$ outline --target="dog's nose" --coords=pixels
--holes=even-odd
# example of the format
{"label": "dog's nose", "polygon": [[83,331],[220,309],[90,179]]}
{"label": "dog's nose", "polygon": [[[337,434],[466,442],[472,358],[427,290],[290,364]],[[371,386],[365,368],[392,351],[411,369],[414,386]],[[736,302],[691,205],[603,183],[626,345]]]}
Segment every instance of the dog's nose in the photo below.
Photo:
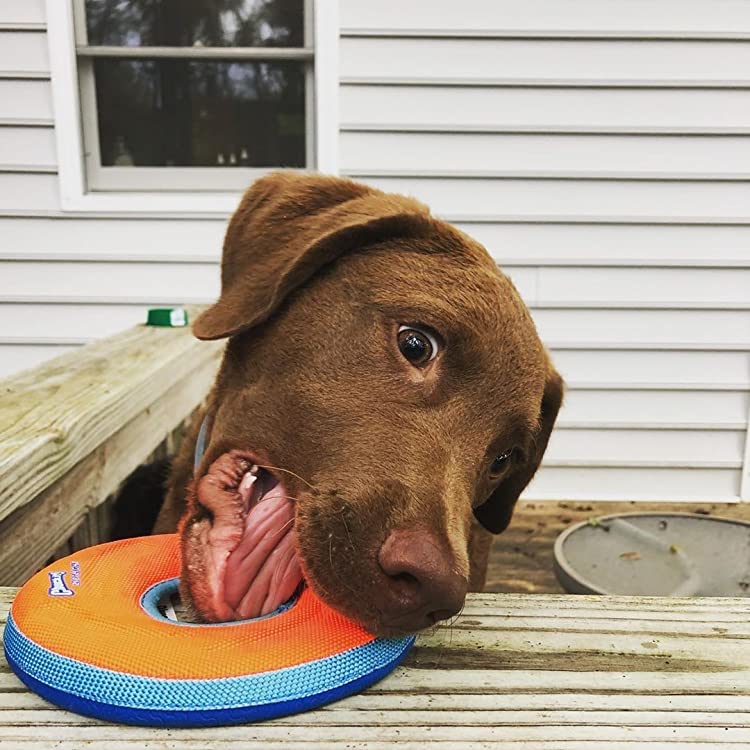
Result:
{"label": "dog's nose", "polygon": [[416,631],[457,614],[463,606],[468,584],[466,577],[455,570],[455,559],[453,554],[436,535],[425,529],[392,530],[378,553],[378,561],[385,576],[385,584],[377,594],[377,603],[384,619],[394,626],[407,630]]}

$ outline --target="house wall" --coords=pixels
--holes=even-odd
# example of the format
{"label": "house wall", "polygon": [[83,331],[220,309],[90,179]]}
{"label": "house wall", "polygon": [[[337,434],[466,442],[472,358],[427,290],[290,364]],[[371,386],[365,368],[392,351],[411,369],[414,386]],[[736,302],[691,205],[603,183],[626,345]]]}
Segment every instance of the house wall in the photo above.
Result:
{"label": "house wall", "polygon": [[[465,0],[461,4],[444,0],[346,0],[340,3],[340,172],[387,189],[413,194],[484,243],[513,279],[530,307],[542,336],[570,387],[543,469],[526,496],[565,499],[739,499],[746,459],[750,376],[750,4],[731,0],[674,0],[617,2],[613,0]],[[5,0],[0,10],[0,206],[0,376],[141,320],[147,305],[211,300],[218,291],[217,266],[225,217],[70,215],[60,211],[43,1]]]}

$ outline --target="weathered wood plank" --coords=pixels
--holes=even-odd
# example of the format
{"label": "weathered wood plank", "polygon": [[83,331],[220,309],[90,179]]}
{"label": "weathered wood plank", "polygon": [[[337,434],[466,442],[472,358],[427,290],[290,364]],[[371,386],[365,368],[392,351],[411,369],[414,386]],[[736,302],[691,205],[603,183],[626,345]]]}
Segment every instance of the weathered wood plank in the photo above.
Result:
{"label": "weathered wood plank", "polygon": [[547,670],[575,672],[585,671],[681,674],[699,674],[733,672],[737,668],[736,657],[737,651],[750,650],[746,641],[726,637],[716,638],[685,639],[678,635],[653,637],[639,634],[613,633],[606,631],[578,633],[569,631],[560,632],[521,630],[486,631],[455,629],[447,633],[441,630],[435,635],[422,638],[410,655],[408,664],[415,669]]}
{"label": "weathered wood plank", "polygon": [[519,692],[550,693],[587,691],[611,694],[657,694],[661,695],[684,694],[711,694],[743,695],[748,693],[748,675],[747,671],[698,673],[682,672],[649,672],[569,671],[482,669],[450,670],[440,668],[438,680],[434,669],[411,669],[403,668],[394,672],[388,680],[372,688],[376,692],[397,692],[401,693],[428,692],[447,694],[490,692],[500,695]]}
{"label": "weathered wood plank", "polygon": [[[504,711],[537,711],[546,710],[592,712],[598,711],[627,712],[643,710],[667,714],[694,713],[699,721],[703,713],[722,714],[728,717],[738,714],[750,715],[750,696],[730,695],[711,696],[701,695],[617,695],[590,693],[504,694],[501,703],[494,694],[414,694],[409,696],[406,704],[403,695],[397,693],[377,694],[369,691],[320,708],[319,712],[349,712],[355,709],[359,712],[388,711],[392,712],[425,711],[435,712],[452,711],[481,712],[480,717],[501,707]],[[50,716],[57,715],[57,722],[96,721],[65,712],[61,712],[37,695],[20,691],[4,693],[0,707],[0,725],[4,724],[5,711],[47,712]],[[305,715],[277,720],[282,721],[305,721]]]}
{"label": "weathered wood plank", "polygon": [[[474,710],[414,710],[401,708],[384,710],[357,709],[351,710],[338,708],[317,710],[314,722],[317,727],[360,727],[364,726],[389,727],[411,726],[418,727],[472,727],[479,723],[487,727],[509,727],[538,726],[550,718],[549,709],[537,710],[483,710],[480,718]],[[635,714],[628,709],[618,711],[580,710],[567,711],[555,709],[554,723],[559,726],[591,726],[670,727],[676,725],[695,727],[721,727],[750,728],[750,712],[640,711]],[[98,726],[102,723],[95,719],[79,716],[48,707],[34,710],[0,709],[0,725],[19,727],[85,726]],[[302,714],[274,720],[273,725],[293,727],[309,727],[311,717]]]}
{"label": "weathered wood plank", "polygon": [[609,633],[636,634],[641,637],[646,636],[669,636],[673,634],[676,620],[680,620],[680,637],[713,638],[717,632],[729,638],[742,639],[750,639],[750,624],[739,619],[722,622],[721,626],[712,627],[713,634],[706,634],[706,623],[713,625],[716,621],[707,617],[696,621],[675,616],[670,619],[645,618],[624,620],[620,618],[599,617],[586,619],[567,617],[557,619],[552,623],[548,617],[538,616],[526,616],[515,611],[512,621],[508,621],[507,615],[473,615],[465,613],[463,617],[450,627],[450,633],[468,631],[508,632],[525,631],[582,634],[605,630]]}
{"label": "weathered wood plank", "polygon": [[514,615],[522,611],[531,616],[542,616],[546,610],[554,608],[556,616],[615,616],[630,619],[634,616],[642,616],[644,612],[658,613],[661,619],[673,619],[673,615],[708,615],[711,619],[725,615],[740,615],[746,618],[750,609],[750,598],[708,597],[676,598],[630,596],[612,596],[543,594],[544,608],[540,609],[537,596],[512,593],[499,595],[486,592],[472,594],[467,600],[461,615],[471,612],[492,615]]}
{"label": "weathered wood plank", "polygon": [[[479,742],[451,742],[445,750],[455,750],[635,750],[634,741],[613,742],[598,740],[520,741],[491,740]],[[135,743],[128,740],[109,740],[105,743],[87,743],[85,747],[105,747],[112,750],[131,750],[136,747],[152,750],[210,750],[229,747],[224,740],[212,740],[207,735],[205,739],[170,739],[150,741],[146,744]],[[274,746],[285,748],[313,747],[319,750],[391,750],[423,750],[430,742],[398,741],[397,746],[389,741],[372,741],[339,743],[313,739],[303,744],[298,740],[274,742]],[[82,746],[78,741],[31,740],[14,739],[13,748],[33,748],[37,750],[81,750]],[[680,750],[679,740],[654,742],[638,740],[637,750]],[[724,748],[738,748],[736,744],[732,745],[712,742],[694,742],[689,745],[690,750],[720,750]],[[240,743],[241,750],[268,750],[266,741],[247,740]]]}
{"label": "weathered wood plank", "polygon": [[[369,690],[367,694],[379,695],[384,694],[399,695],[406,704],[413,694],[426,694],[460,696],[479,694],[493,695],[500,703],[507,695],[526,694],[547,696],[570,692],[597,695],[664,697],[676,695],[709,696],[745,696],[749,694],[747,671],[701,674],[637,672],[632,673],[503,670],[421,670],[404,667],[396,670],[386,679]],[[26,689],[4,663],[0,669],[0,702],[6,693],[26,692]]]}
{"label": "weathered wood plank", "polygon": [[[750,653],[746,641],[750,602],[743,599],[662,599],[658,598],[470,595],[465,613],[453,624],[422,635],[405,665],[370,690],[316,711],[256,725],[180,731],[115,726],[60,711],[30,693],[0,665],[0,743],[37,750],[88,746],[102,748],[259,748],[273,745],[338,750],[357,748],[422,750],[427,747],[560,750],[630,750],[635,744],[648,750],[699,749],[726,750],[750,745]],[[0,589],[0,619],[6,614],[14,589]],[[656,628],[656,635],[644,634],[644,628]]]}
{"label": "weathered wood plank", "polygon": [[173,427],[185,417],[186,411],[203,399],[215,375],[216,361],[211,358],[201,361],[181,378],[172,381],[170,389],[157,401],[134,417],[71,469],[67,474],[28,504],[16,510],[0,524],[0,585],[19,585],[46,563],[52,551],[77,528],[90,512],[115,491],[123,480],[164,440]]}
{"label": "weathered wood plank", "polygon": [[[177,375],[189,372],[217,359],[221,350],[221,344],[197,342],[187,328],[162,328],[139,326],[57,358],[37,369],[0,381],[0,520],[27,504],[94,451],[116,432],[142,412],[150,408],[169,392]],[[185,403],[183,418],[195,407],[196,403]]]}
{"label": "weathered wood plank", "polygon": [[[310,722],[307,726],[293,727],[272,722],[242,726],[201,729],[184,729],[177,732],[158,729],[109,725],[100,723],[88,725],[57,725],[49,730],[59,741],[72,740],[88,744],[98,743],[102,746],[112,740],[130,740],[133,745],[179,734],[180,740],[193,739],[243,743],[255,740],[277,743],[313,743],[318,741],[337,742],[343,745],[352,742],[376,741],[398,743],[411,741],[428,744],[454,742],[480,742],[488,739],[547,742],[578,740],[619,741],[663,741],[681,744],[700,742],[724,743],[719,748],[750,744],[750,727],[637,726],[556,725],[549,721],[533,726],[466,726],[402,725],[318,726],[312,718]],[[15,726],[8,729],[7,741],[39,738],[40,728],[32,726]]]}

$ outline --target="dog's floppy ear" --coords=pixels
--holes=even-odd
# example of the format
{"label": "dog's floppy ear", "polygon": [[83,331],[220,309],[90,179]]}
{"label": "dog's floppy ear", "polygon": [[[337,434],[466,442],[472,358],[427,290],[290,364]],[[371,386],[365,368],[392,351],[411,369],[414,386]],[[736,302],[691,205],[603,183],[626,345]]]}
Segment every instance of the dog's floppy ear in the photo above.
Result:
{"label": "dog's floppy ear", "polygon": [[509,524],[517,499],[531,480],[540,464],[545,451],[562,402],[564,387],[562,378],[550,364],[548,371],[541,407],[539,430],[535,438],[534,453],[501,483],[484,504],[475,509],[474,514],[478,521],[488,530],[496,534],[505,530]]}
{"label": "dog's floppy ear", "polygon": [[222,262],[222,288],[219,300],[196,319],[192,330],[199,339],[220,339],[245,331],[267,319],[291,292],[302,285],[321,268],[350,250],[388,238],[424,236],[431,229],[432,221],[427,208],[415,200],[385,193],[348,180],[311,174],[277,172],[266,176],[255,182],[243,197],[228,226],[224,244]]}

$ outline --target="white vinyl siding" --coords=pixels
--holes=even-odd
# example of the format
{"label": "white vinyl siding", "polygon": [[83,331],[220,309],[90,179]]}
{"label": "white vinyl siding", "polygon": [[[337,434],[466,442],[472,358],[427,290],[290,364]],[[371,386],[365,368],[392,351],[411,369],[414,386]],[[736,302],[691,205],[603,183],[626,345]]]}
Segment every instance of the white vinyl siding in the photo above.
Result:
{"label": "white vinyl siding", "polygon": [[347,169],[344,163],[341,169],[352,176],[364,179],[380,189],[414,195],[428,203],[435,212],[453,221],[460,222],[479,217],[502,220],[538,217],[549,221],[563,218],[633,222],[668,222],[691,221],[733,223],[742,220],[750,205],[750,182],[683,179],[636,180],[627,178],[571,175],[568,179],[557,176],[492,175],[478,176],[465,174],[432,176],[377,176],[378,170]]}
{"label": "white vinyl siding", "polygon": [[11,71],[0,71],[0,124],[5,125],[17,125],[29,127],[40,126],[49,128],[53,126],[52,98],[49,80],[37,79],[2,77],[13,75]]}
{"label": "white vinyl siding", "polygon": [[[342,161],[364,171],[374,164],[381,170],[450,175],[472,173],[478,176],[491,174],[521,176],[539,174],[559,176],[638,177],[645,179],[664,179],[664,175],[676,177],[714,175],[723,179],[743,179],[750,175],[750,153],[746,136],[648,135],[626,138],[619,134],[494,133],[490,132],[424,132],[416,140],[412,132],[353,131],[342,133],[341,144]],[[441,154],[440,165],[436,168],[435,154]]]}
{"label": "white vinyl siding", "polygon": [[[739,500],[746,457],[750,382],[750,4],[741,0],[570,0],[564,4],[550,0],[414,0],[341,0],[339,163],[341,172],[391,190],[414,194],[487,246],[521,291],[568,386],[567,398],[543,468],[526,497],[561,499]],[[215,296],[226,213],[100,214],[61,210],[43,1],[5,0],[0,11],[0,377],[142,320],[149,305],[209,301]]]}
{"label": "white vinyl siding", "polygon": [[[48,77],[49,69],[49,60],[46,36],[44,30],[19,24],[18,28],[9,30],[0,29],[0,71],[10,72],[20,76],[26,76],[34,78]],[[18,0],[12,0],[13,5]]]}
{"label": "white vinyl siding", "polygon": [[[7,0],[0,5],[0,217],[22,211],[44,212],[59,209],[54,129],[47,37],[45,29],[44,3],[39,0]],[[4,355],[0,368],[0,373],[16,367],[5,363],[9,358]],[[7,240],[1,233],[3,250],[7,249]],[[0,335],[5,335],[6,329],[3,325]]]}
{"label": "white vinyl siding", "polygon": [[443,81],[485,86],[512,84],[554,83],[558,85],[585,84],[597,86],[637,84],[652,87],[668,84],[702,85],[716,87],[739,84],[738,73],[750,67],[750,50],[744,42],[722,41],[648,41],[624,39],[489,39],[476,36],[468,39],[424,38],[343,37],[341,47],[341,75],[345,81],[370,80],[392,81],[407,80],[436,85]]}
{"label": "white vinyl siding", "polygon": [[43,170],[54,173],[56,169],[55,139],[53,129],[47,126],[36,127],[25,124],[15,125],[9,124],[3,127],[0,143],[0,163],[6,167],[25,171],[36,170]]}
{"label": "white vinyl siding", "polygon": [[396,124],[401,128],[453,132],[590,133],[681,134],[701,133],[718,134],[747,134],[750,130],[750,102],[746,89],[724,88],[703,88],[696,97],[696,90],[687,88],[555,87],[539,83],[533,87],[464,86],[446,81],[440,88],[441,96],[436,97],[432,86],[416,87],[396,84],[380,87],[351,83],[343,85],[340,93],[345,132],[360,130],[387,131]]}
{"label": "white vinyl siding", "polygon": [[567,0],[563,3],[551,0],[442,0],[407,2],[401,0],[344,0],[341,4],[341,25],[344,36],[362,35],[380,30],[386,36],[413,33],[430,37],[441,34],[454,35],[517,35],[522,37],[553,36],[616,36],[620,34],[645,39],[650,37],[721,36],[750,35],[750,5],[744,0],[631,0],[624,2],[613,0]]}
{"label": "white vinyl siding", "polygon": [[349,0],[341,5],[341,172],[383,188],[414,195],[486,245],[529,304],[540,332],[568,384],[567,398],[541,472],[525,495],[530,498],[581,499],[733,500],[740,498],[750,397],[750,3],[661,0],[650,2],[519,0],[413,3]]}

